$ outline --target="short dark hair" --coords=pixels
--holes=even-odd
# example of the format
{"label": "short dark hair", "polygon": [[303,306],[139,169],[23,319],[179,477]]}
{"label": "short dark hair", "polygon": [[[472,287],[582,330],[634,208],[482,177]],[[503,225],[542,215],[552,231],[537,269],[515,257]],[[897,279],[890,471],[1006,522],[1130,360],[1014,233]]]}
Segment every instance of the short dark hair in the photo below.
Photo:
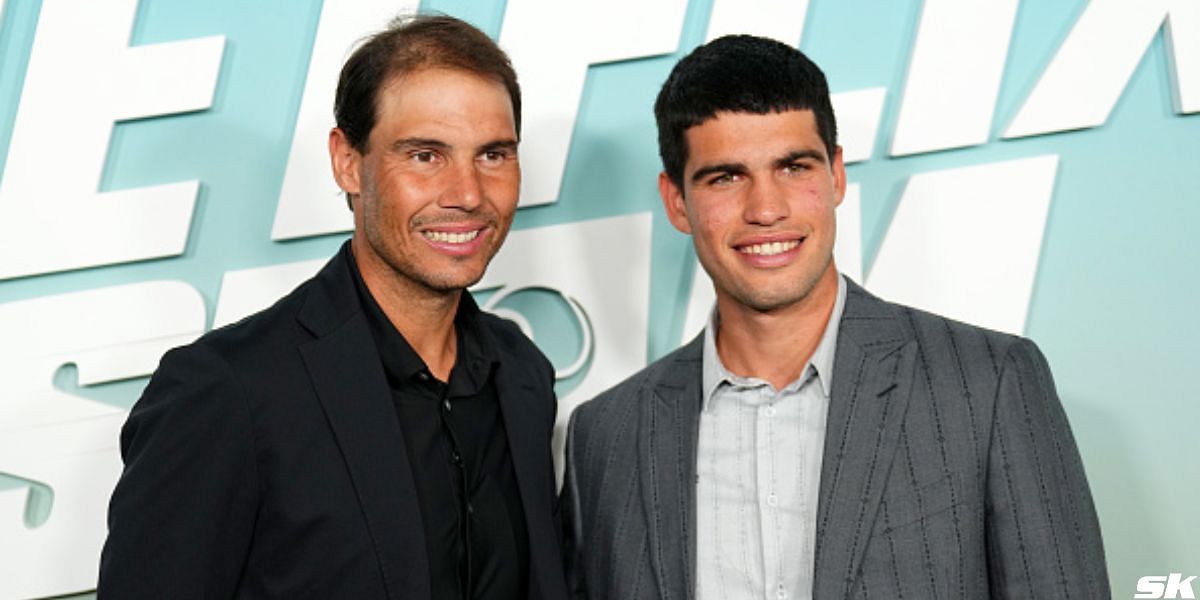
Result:
{"label": "short dark hair", "polygon": [[688,158],[688,149],[685,134],[687,129],[701,124],[722,112],[761,114],[807,109],[813,111],[818,132],[832,160],[837,146],[837,129],[826,79],[820,68],[797,49],[775,40],[746,35],[723,36],[696,48],[675,66],[658,94],[654,108],[658,132],[659,150],[665,172],[676,185],[683,189],[683,171]]}
{"label": "short dark hair", "polygon": [[507,55],[483,32],[464,21],[445,15],[413,15],[399,17],[391,21],[385,30],[369,37],[353,53],[342,68],[336,92],[334,108],[336,123],[352,146],[361,153],[365,153],[369,136],[376,122],[378,93],[381,87],[393,77],[429,68],[443,68],[465,71],[492,79],[505,86],[511,101],[516,131],[519,137],[521,121],[521,99],[516,74]]}

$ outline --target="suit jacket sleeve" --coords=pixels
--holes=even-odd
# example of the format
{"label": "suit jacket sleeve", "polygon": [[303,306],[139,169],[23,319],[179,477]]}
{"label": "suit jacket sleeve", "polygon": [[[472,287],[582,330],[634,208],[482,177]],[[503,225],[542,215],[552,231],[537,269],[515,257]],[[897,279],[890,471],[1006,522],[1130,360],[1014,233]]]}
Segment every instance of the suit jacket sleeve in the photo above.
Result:
{"label": "suit jacket sleeve", "polygon": [[257,502],[256,467],[251,416],[227,363],[198,344],[168,352],[123,428],[120,442],[125,467],[109,505],[109,533],[101,558],[97,598],[229,598],[235,594],[250,542]]}
{"label": "suit jacket sleeve", "polygon": [[1071,597],[1078,598],[1110,598],[1110,594],[1100,530],[1080,456],[1043,355],[1032,342],[1023,339],[1013,345],[1002,365],[993,418],[987,485],[987,526],[991,596],[997,598]]}

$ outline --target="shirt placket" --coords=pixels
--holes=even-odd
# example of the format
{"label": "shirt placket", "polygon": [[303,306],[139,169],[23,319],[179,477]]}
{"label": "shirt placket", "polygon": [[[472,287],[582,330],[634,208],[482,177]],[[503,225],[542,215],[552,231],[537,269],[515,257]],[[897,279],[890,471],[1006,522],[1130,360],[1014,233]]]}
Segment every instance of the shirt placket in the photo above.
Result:
{"label": "shirt placket", "polygon": [[816,514],[819,495],[819,484],[822,448],[827,400],[817,378],[812,376],[807,383],[807,392],[800,395],[797,436],[800,441],[799,469],[796,488],[799,494],[797,499],[802,518],[798,524],[799,541],[796,545],[803,560],[797,583],[800,592],[793,597],[800,599],[811,599],[815,564],[815,518],[809,517]]}
{"label": "shirt placket", "polygon": [[783,491],[780,486],[779,445],[778,436],[782,433],[778,425],[778,394],[768,386],[761,386],[756,391],[756,445],[757,482],[760,514],[760,539],[762,543],[764,598],[768,600],[786,600],[787,592],[783,582],[782,544],[781,533],[785,525],[780,508]]}

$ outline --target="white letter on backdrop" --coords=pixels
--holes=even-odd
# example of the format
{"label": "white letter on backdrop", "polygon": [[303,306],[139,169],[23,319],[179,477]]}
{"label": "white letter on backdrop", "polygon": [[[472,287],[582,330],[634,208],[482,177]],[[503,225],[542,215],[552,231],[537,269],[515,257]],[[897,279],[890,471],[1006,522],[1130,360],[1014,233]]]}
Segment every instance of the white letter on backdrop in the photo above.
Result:
{"label": "white letter on backdrop", "polygon": [[1200,112],[1200,3],[1195,0],[1094,0],[1089,4],[1003,136],[1013,138],[1095,127],[1106,121],[1155,35],[1166,20],[1173,81],[1174,101],[1177,112],[1184,114]]}
{"label": "white letter on backdrop", "polygon": [[521,150],[523,170],[521,206],[548,204],[557,200],[588,65],[670,53],[676,51],[687,4],[686,0],[664,0],[660,1],[624,0],[565,2],[558,0],[508,0],[499,44],[508,52],[521,79],[523,106],[523,128]]}
{"label": "white letter on backdrop", "polygon": [[117,436],[126,417],[125,410],[59,391],[53,384],[54,373],[64,364],[75,364],[80,387],[149,375],[166,349],[192,341],[205,327],[205,305],[199,293],[189,285],[174,281],[154,281],[0,304],[0,424],[0,472],[48,486],[54,495],[48,520],[33,528],[22,519],[29,493],[26,489],[0,491],[0,598],[22,598],[54,596],[94,589],[100,552],[106,533],[106,506],[121,469]]}
{"label": "white letter on backdrop", "polygon": [[747,34],[771,38],[795,47],[799,44],[802,33],[809,4],[808,0],[714,0],[711,10],[706,39],[710,41],[724,35],[735,34]]}
{"label": "white letter on backdrop", "polygon": [[989,138],[995,106],[1001,84],[1018,4],[1017,0],[925,0],[891,149],[893,157],[986,143]]}
{"label": "white letter on backdrop", "polygon": [[128,45],[137,6],[136,0],[45,0],[42,6],[0,190],[0,279],[175,255],[184,251],[199,182],[191,181],[99,193],[98,189],[114,122],[205,109],[211,105],[223,51],[223,36],[134,47]]}
{"label": "white letter on backdrop", "polygon": [[883,297],[974,324],[1016,334],[1023,332],[1036,273],[1047,215],[1056,176],[1058,156],[1051,155],[916,174],[910,179],[866,279],[866,287]]}

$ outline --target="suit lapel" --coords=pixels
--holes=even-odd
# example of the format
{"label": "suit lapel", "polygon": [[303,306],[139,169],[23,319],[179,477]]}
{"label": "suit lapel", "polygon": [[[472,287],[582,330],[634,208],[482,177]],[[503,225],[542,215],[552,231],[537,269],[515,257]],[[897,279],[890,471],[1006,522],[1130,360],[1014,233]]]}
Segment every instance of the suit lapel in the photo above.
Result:
{"label": "suit lapel", "polygon": [[701,402],[702,334],[662,364],[662,370],[647,383],[647,388],[642,390],[638,443],[644,446],[638,451],[640,486],[648,532],[650,558],[663,600],[689,600],[694,597],[696,533],[695,498],[696,456]]}
{"label": "suit lapel", "polygon": [[887,305],[849,281],[849,288],[837,343],[832,392],[827,421],[818,507],[814,598],[847,598],[858,576],[858,572],[892,462],[908,400],[917,345]]}
{"label": "suit lapel", "polygon": [[554,393],[548,389],[538,390],[531,380],[533,374],[525,372],[510,360],[502,363],[496,372],[497,393],[522,505],[524,510],[529,538],[531,572],[536,579],[530,581],[531,592],[535,585],[541,588],[542,594],[531,594],[531,597],[547,597],[555,587],[551,580],[553,574],[561,572],[561,557],[554,553],[546,551],[539,545],[557,543],[557,533],[548,516],[553,513],[551,503],[555,483],[547,479],[553,468],[549,453],[551,443],[543,410],[530,405],[530,401]]}
{"label": "suit lapel", "polygon": [[389,598],[430,598],[427,557],[419,506],[410,465],[384,373],[365,317],[362,313],[349,271],[349,252],[343,249],[343,255],[336,258],[317,276],[314,288],[298,319],[317,337],[299,348],[309,372],[313,385],[342,453],[363,513]]}

